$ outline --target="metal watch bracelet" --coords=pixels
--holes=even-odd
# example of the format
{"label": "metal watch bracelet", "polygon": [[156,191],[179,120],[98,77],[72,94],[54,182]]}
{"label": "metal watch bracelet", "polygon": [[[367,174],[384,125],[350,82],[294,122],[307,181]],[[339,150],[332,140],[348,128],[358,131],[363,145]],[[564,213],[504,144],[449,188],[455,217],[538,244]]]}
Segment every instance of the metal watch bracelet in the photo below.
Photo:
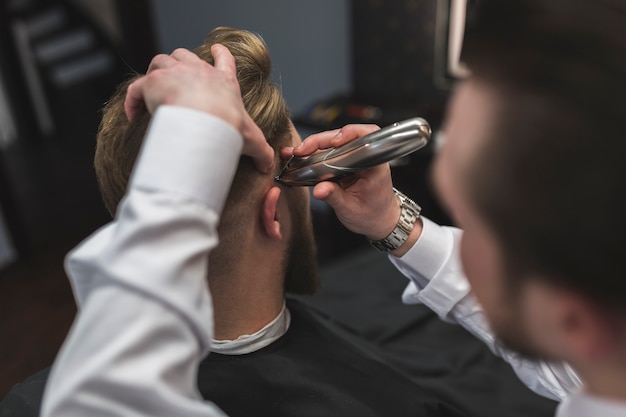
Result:
{"label": "metal watch bracelet", "polygon": [[416,222],[420,218],[421,207],[408,197],[399,191],[394,186],[393,191],[400,201],[401,205],[401,212],[400,217],[395,227],[388,236],[383,239],[375,241],[368,241],[371,245],[380,251],[387,252],[397,249],[407,240]]}

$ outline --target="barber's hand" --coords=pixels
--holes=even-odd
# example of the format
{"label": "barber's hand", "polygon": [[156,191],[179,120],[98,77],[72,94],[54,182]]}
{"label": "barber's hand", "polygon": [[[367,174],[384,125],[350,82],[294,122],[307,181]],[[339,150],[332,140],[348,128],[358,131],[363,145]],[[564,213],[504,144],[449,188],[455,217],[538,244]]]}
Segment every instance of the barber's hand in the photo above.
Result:
{"label": "barber's hand", "polygon": [[216,44],[210,49],[214,58],[214,66],[202,60],[189,50],[177,49],[170,55],[161,54],[152,59],[146,75],[136,80],[129,86],[125,101],[125,111],[130,121],[145,107],[152,115],[159,105],[174,105],[186,107],[206,112],[220,118],[234,126],[242,135],[244,139],[243,154],[253,158],[258,169],[263,172],[271,172],[274,161],[274,152],[267,142],[262,132],[245,110],[236,76],[235,60],[228,49],[222,45]]}
{"label": "barber's hand", "polygon": [[[342,180],[338,183],[328,181],[317,184],[313,190],[313,196],[318,199],[323,200],[333,208],[339,220],[352,232],[365,235],[368,239],[377,240],[385,238],[394,228],[400,216],[400,207],[399,200],[392,190],[393,186],[389,164],[384,164],[379,166],[358,172]],[[301,145],[295,148],[284,148],[281,152],[282,158],[287,158],[292,155],[299,156],[309,155],[321,149],[336,147],[359,138],[379,129],[377,125],[348,125],[340,129],[319,133],[306,138]]]}

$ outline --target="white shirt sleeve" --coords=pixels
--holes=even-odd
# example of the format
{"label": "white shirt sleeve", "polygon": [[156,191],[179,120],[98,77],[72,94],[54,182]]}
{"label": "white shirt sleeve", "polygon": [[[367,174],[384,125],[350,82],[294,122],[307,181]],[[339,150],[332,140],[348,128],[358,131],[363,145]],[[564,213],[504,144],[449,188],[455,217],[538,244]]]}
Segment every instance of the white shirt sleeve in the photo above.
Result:
{"label": "white shirt sleeve", "polygon": [[531,389],[541,395],[561,401],[582,384],[572,367],[564,363],[552,363],[526,360],[503,346],[494,336],[478,303],[471,293],[470,285],[464,275],[458,253],[462,231],[456,228],[440,226],[422,216],[424,226],[421,236],[413,247],[400,258],[389,255],[391,261],[410,281],[402,296],[405,303],[423,303],[444,320],[458,323],[471,333],[486,343],[491,350],[509,363],[523,382]]}
{"label": "white shirt sleeve", "polygon": [[147,134],[125,198],[121,203],[115,220],[95,233],[67,256],[66,267],[78,305],[78,315],[51,371],[42,405],[42,416],[160,416],[211,417],[224,415],[218,407],[202,399],[196,388],[196,374],[199,363],[208,352],[213,330],[213,309],[206,279],[208,253],[218,242],[216,227],[236,169],[243,144],[241,136],[232,126],[217,118],[194,110],[163,105],[157,110]]}

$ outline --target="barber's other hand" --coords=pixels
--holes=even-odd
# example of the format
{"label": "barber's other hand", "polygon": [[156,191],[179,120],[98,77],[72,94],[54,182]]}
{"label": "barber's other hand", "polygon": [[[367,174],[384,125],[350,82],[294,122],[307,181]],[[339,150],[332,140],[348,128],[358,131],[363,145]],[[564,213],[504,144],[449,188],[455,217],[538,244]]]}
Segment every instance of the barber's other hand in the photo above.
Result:
{"label": "barber's other hand", "polygon": [[274,152],[267,142],[262,132],[245,110],[236,76],[235,60],[229,50],[222,45],[216,44],[211,49],[215,64],[214,66],[202,60],[189,50],[177,49],[170,55],[163,54],[155,56],[151,62],[146,75],[136,80],[129,86],[125,101],[125,111],[129,120],[133,119],[144,106],[152,115],[159,105],[174,105],[186,107],[206,112],[222,119],[236,128],[244,138],[243,154],[253,158],[257,169],[263,172],[271,172],[274,161]]}
{"label": "barber's other hand", "polygon": [[[313,196],[318,199],[323,200],[333,208],[339,220],[352,232],[365,235],[368,239],[377,240],[385,238],[394,228],[400,216],[400,208],[399,199],[394,195],[390,168],[387,163],[379,166],[358,172],[338,182],[322,182],[316,185],[313,190]],[[340,129],[320,133],[307,137],[298,148],[284,148],[281,152],[282,158],[288,158],[292,154],[298,156],[310,155],[320,149],[326,149],[342,145],[379,129],[377,125],[348,125]]]}

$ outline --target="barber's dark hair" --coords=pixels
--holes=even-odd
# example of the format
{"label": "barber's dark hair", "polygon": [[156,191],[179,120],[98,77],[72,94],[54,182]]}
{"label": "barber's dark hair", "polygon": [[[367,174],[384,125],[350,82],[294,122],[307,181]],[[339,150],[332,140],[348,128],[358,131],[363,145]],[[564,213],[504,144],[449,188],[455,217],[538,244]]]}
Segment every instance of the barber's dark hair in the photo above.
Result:
{"label": "barber's dark hair", "polygon": [[502,244],[508,269],[517,271],[516,276],[535,274],[554,283],[573,289],[606,307],[626,311],[626,47],[626,1],[616,0],[481,0],[466,40],[464,56],[476,82],[486,85],[497,94],[497,109],[488,139],[472,164],[468,174],[468,194],[479,212]]}

